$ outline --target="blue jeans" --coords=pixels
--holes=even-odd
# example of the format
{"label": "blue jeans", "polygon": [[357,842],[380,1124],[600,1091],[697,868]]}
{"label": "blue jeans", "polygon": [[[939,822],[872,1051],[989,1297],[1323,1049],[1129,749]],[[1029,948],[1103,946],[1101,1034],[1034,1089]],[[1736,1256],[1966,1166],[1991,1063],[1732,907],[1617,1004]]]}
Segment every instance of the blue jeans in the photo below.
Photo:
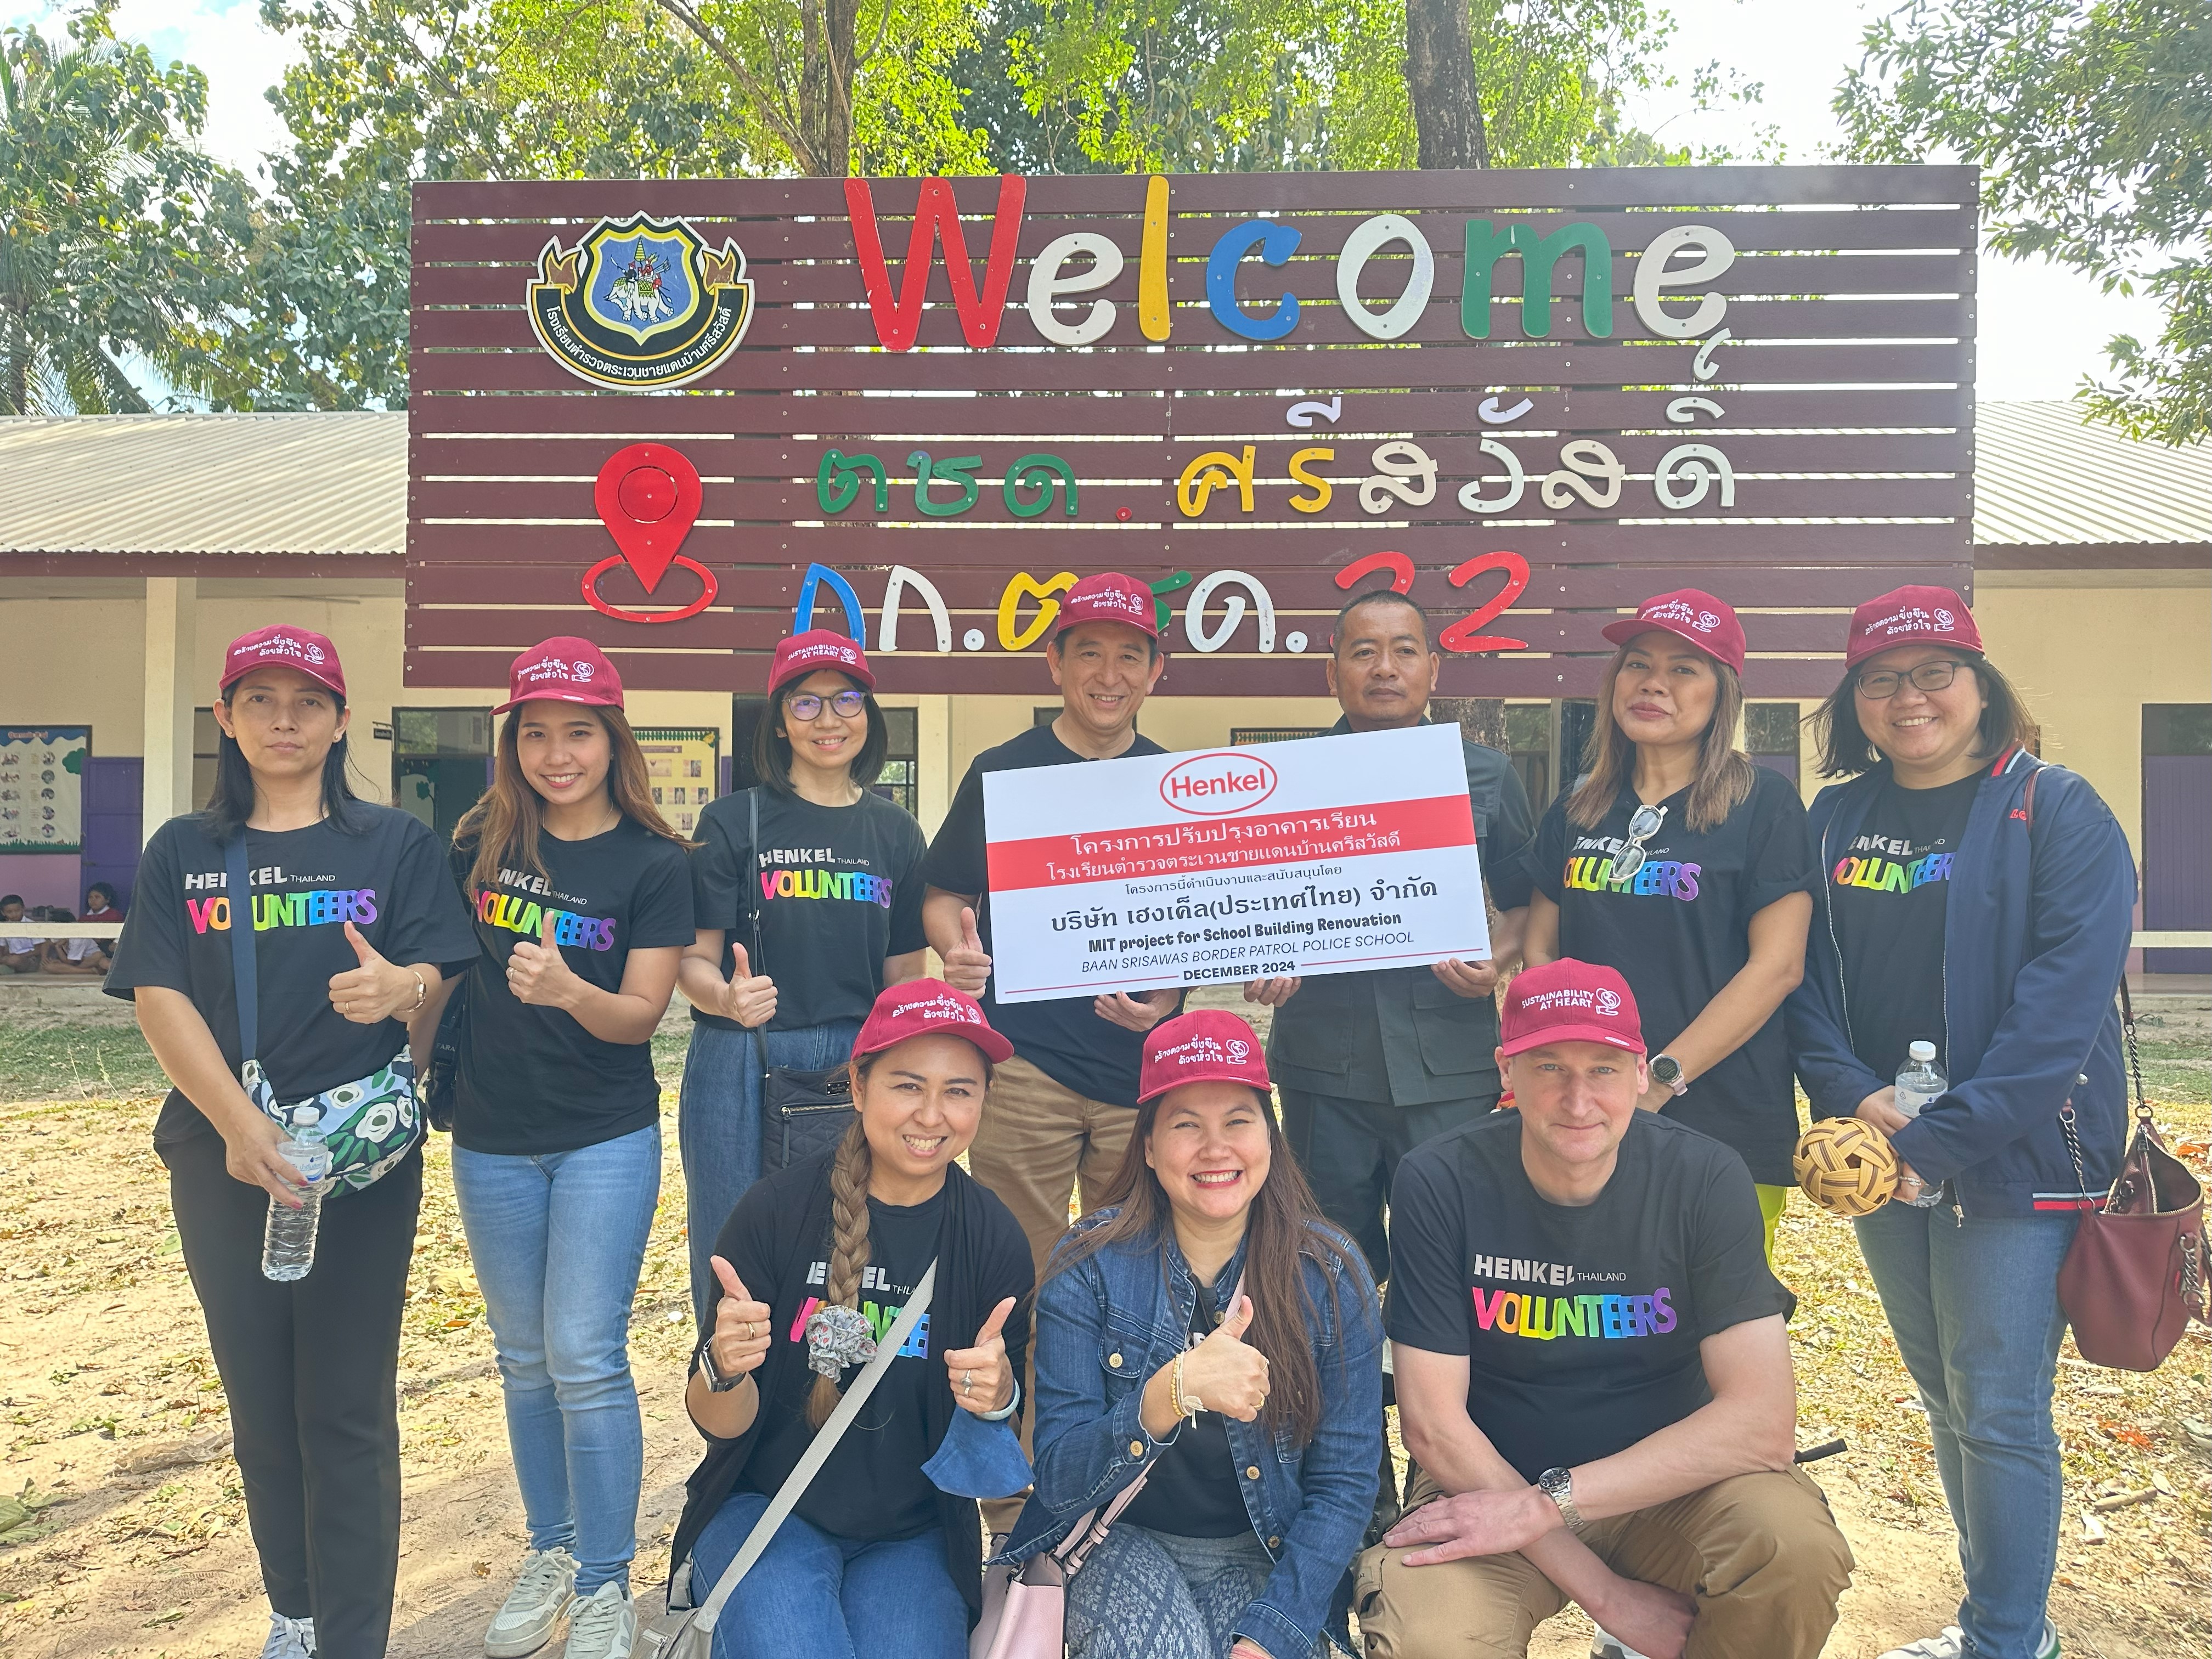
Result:
{"label": "blue jeans", "polygon": [[[880,1543],[841,1539],[817,1529],[795,1514],[787,1517],[716,1623],[712,1659],[965,1659],[968,1649],[967,1608],[946,1565],[945,1536],[936,1528],[914,1538]],[[705,1600],[770,1501],[757,1492],[731,1494],[702,1533],[693,1550],[692,1593],[695,1603]]]}
{"label": "blue jeans", "polygon": [[511,1446],[532,1549],[568,1548],[579,1561],[577,1594],[587,1595],[608,1581],[627,1583],[643,1468],[641,1422],[627,1348],[628,1325],[659,1188],[661,1141],[658,1125],[572,1152],[534,1156],[484,1154],[455,1146],[452,1161],[457,1199],[495,1340]]}
{"label": "blue jeans", "polygon": [[1892,1203],[1856,1221],[1858,1237],[1907,1368],[1928,1411],[1936,1459],[1958,1537],[1966,1593],[1957,1616],[1973,1659],[2032,1659],[2041,1639],[2062,1518],[2061,1451],[2051,1413],[2057,1358],[2065,1322],[2057,1302],[2057,1279],[2078,1224],[2072,1212],[1959,1220],[1948,1205],[1924,1211]]}
{"label": "blue jeans", "polygon": [[[721,1292],[709,1265],[714,1243],[734,1206],[762,1173],[763,1075],[766,1065],[810,1070],[824,1069],[849,1059],[860,1022],[842,1020],[786,1030],[733,1030],[695,1021],[680,1088],[678,1119],[680,1155],[686,1182],[688,1243],[695,1311],[699,1330],[711,1329],[713,1306]],[[766,1037],[765,1065],[759,1044]]]}

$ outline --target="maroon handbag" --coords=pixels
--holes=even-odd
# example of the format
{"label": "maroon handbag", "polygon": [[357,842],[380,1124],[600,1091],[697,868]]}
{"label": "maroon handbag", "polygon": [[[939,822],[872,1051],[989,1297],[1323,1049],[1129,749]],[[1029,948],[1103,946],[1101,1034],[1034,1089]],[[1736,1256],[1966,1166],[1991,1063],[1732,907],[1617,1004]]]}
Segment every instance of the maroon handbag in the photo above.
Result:
{"label": "maroon handbag", "polygon": [[[2133,1133],[2117,1176],[2100,1208],[2094,1198],[2080,1200],[2084,1212],[2058,1279],[2058,1297],[2082,1356],[2096,1365],[2135,1371],[2154,1370],[2179,1341],[2191,1317],[2207,1322],[2206,1256],[2203,1187],[2185,1164],[2167,1150],[2157,1131],[2142,1084],[2134,1018],[2124,979],[2118,990],[2136,1102]],[[2080,1183],[2083,1180],[2081,1152],[2070,1098],[2060,1115]]]}

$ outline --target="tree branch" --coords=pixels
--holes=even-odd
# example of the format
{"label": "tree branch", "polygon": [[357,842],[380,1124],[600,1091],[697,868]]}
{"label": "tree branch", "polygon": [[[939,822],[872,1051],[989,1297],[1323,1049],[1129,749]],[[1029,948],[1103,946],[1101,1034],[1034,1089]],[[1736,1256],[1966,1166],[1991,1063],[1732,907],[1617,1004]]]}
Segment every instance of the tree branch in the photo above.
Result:
{"label": "tree branch", "polygon": [[695,36],[711,52],[757,106],[763,120],[784,140],[802,173],[819,173],[823,171],[797,126],[788,119],[768,89],[752,75],[685,0],[653,0],[655,3]]}

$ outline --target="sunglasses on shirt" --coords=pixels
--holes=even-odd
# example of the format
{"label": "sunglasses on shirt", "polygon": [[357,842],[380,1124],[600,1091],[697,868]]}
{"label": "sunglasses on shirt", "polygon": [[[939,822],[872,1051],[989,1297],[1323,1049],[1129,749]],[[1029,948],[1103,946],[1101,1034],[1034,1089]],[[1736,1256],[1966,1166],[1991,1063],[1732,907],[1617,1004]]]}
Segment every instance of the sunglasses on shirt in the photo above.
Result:
{"label": "sunglasses on shirt", "polygon": [[1610,879],[1616,884],[1638,873],[1647,860],[1646,844],[1662,827],[1668,810],[1665,806],[1639,805],[1629,821],[1627,839],[1621,850],[1614,854],[1611,861]]}

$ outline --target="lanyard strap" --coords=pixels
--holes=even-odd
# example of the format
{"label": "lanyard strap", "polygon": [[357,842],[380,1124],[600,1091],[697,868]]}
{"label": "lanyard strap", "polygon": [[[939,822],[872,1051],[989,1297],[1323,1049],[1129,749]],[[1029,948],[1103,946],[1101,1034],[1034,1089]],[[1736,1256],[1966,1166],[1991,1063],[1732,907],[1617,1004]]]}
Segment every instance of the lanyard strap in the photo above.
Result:
{"label": "lanyard strap", "polygon": [[228,842],[225,852],[226,891],[241,1069],[256,1057],[258,1044],[258,990],[252,900],[247,885],[247,852],[243,826]]}

